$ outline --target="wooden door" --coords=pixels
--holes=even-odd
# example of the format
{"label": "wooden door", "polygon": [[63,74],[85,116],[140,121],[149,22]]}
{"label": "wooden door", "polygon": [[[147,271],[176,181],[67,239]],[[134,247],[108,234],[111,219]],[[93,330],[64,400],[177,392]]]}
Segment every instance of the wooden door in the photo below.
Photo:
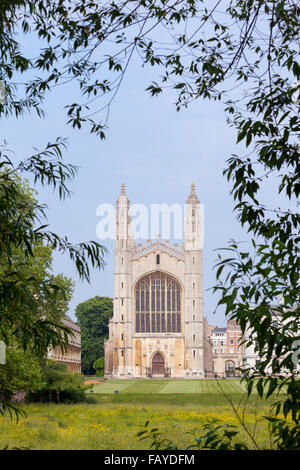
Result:
{"label": "wooden door", "polygon": [[164,375],[164,359],[160,353],[158,353],[153,357],[152,364],[152,374],[155,375]]}

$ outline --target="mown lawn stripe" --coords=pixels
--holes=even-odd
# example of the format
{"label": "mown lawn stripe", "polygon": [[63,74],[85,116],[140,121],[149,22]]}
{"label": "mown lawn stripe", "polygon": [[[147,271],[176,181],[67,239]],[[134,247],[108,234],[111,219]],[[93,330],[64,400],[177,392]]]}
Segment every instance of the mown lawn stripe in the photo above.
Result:
{"label": "mown lawn stripe", "polygon": [[160,394],[220,394],[222,389],[225,393],[232,394],[241,393],[245,392],[245,388],[244,384],[240,384],[240,380],[234,379],[219,380],[211,379],[196,379],[194,380],[109,380],[94,386],[94,393],[105,394],[113,394],[114,390],[118,390],[120,394],[151,394],[155,393]]}

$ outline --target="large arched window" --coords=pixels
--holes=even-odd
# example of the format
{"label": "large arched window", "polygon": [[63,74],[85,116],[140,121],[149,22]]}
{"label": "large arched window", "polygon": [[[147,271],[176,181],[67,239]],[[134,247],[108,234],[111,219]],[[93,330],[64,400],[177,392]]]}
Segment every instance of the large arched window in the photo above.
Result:
{"label": "large arched window", "polygon": [[158,333],[181,332],[181,291],[179,283],[172,277],[160,272],[156,272],[145,276],[137,283],[135,291],[136,309],[136,332],[141,333]]}

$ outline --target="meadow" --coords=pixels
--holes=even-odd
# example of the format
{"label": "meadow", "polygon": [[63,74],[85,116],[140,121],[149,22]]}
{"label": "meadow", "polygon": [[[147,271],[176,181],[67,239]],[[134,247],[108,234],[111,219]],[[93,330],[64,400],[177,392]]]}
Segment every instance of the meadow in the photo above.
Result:
{"label": "meadow", "polygon": [[[250,438],[240,425],[224,393],[229,397],[242,414],[246,398],[245,387],[237,380],[217,380],[178,381],[174,380],[132,381],[107,381],[94,385],[93,389],[86,394],[95,403],[73,404],[25,404],[21,407],[26,413],[26,417],[20,419],[18,423],[11,421],[9,417],[0,418],[0,449],[7,445],[11,448],[50,449],[91,449],[118,450],[149,449],[150,441],[141,441],[137,434],[143,428],[146,421],[150,421],[151,427],[158,427],[165,437],[169,439],[182,449],[193,442],[194,436],[199,436],[203,424],[207,419],[218,418],[225,423],[238,425],[241,431],[240,438],[250,446],[254,448]],[[270,402],[261,400],[255,393],[247,402],[245,414],[245,423],[250,431],[255,430],[256,438],[261,448],[270,448],[267,425],[263,417],[269,410]]]}

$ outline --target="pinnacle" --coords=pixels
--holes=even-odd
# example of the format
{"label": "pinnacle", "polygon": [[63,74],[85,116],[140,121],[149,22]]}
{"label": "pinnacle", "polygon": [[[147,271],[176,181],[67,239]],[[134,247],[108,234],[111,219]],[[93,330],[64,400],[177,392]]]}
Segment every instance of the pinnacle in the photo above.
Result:
{"label": "pinnacle", "polygon": [[187,200],[187,203],[192,203],[196,204],[200,203],[200,202],[196,194],[195,185],[195,183],[192,183],[190,187],[190,192],[189,196]]}
{"label": "pinnacle", "polygon": [[121,186],[120,195],[126,195],[126,190],[125,183],[122,183]]}

